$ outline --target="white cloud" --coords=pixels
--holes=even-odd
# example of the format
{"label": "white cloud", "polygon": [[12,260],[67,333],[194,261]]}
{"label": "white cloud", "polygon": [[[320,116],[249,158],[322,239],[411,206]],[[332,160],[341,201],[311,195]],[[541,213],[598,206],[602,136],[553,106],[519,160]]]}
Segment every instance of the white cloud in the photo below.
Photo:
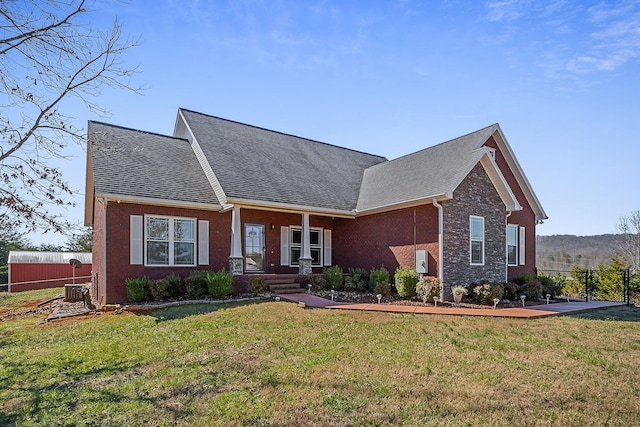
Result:
{"label": "white cloud", "polygon": [[486,17],[489,21],[495,22],[502,21],[515,21],[524,13],[523,9],[529,1],[515,0],[501,0],[499,1],[493,1],[486,4],[488,11]]}

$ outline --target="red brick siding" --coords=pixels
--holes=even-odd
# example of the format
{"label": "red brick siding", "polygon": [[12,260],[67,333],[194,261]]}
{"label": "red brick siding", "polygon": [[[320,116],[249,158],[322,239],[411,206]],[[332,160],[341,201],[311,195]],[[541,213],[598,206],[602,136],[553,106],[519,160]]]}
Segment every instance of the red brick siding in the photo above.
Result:
{"label": "red brick siding", "polygon": [[[107,220],[106,229],[107,291],[104,303],[122,302],[127,300],[125,282],[126,278],[146,276],[151,279],[158,279],[174,273],[186,278],[193,269],[206,269],[217,270],[228,267],[230,240],[231,213],[221,214],[217,212],[198,210],[123,203],[109,202],[106,211]],[[197,266],[146,267],[142,265],[130,265],[130,215],[158,215],[186,217],[209,221],[209,265]]]}
{"label": "red brick siding", "polygon": [[[98,289],[98,300],[101,304],[127,301],[125,282],[126,278],[146,276],[151,279],[159,279],[173,272],[185,278],[193,269],[218,270],[222,268],[229,269],[228,259],[230,254],[231,230],[231,212],[222,213],[210,211],[110,202],[107,206],[107,252],[106,281],[108,287],[105,291]],[[186,217],[209,221],[209,265],[190,267],[173,266],[169,267],[148,267],[130,264],[130,215],[158,215]],[[302,225],[302,215],[246,209],[240,209],[242,229],[246,223],[265,224],[265,258],[266,274],[297,274],[298,267],[280,266],[280,226]],[[97,262],[102,259],[100,252],[103,226],[99,223],[103,211],[96,209],[96,215],[94,237],[94,258],[97,254],[94,272],[100,272]],[[310,226],[331,229],[333,220],[326,217],[318,217],[311,215]],[[239,293],[244,291],[245,280],[235,280],[234,292]],[[323,268],[314,268],[314,272],[321,272]]]}
{"label": "red brick siding", "polygon": [[437,275],[438,245],[438,213],[436,208],[430,204],[395,211],[359,217],[355,219],[342,219],[338,218],[334,219],[333,246],[333,264],[338,265],[346,271],[349,267],[356,267],[368,269],[384,266],[388,269],[392,277],[396,267],[405,266],[415,267],[415,250],[427,250],[428,256],[428,275]]}
{"label": "red brick siding", "polygon": [[508,165],[494,138],[492,136],[485,144],[485,146],[496,149],[496,162],[507,182],[523,209],[512,213],[507,220],[507,224],[513,224],[525,227],[525,265],[519,266],[509,266],[507,270],[508,281],[517,276],[525,274],[535,274],[536,270],[535,262],[536,246],[535,214],[527,200],[522,189],[518,184],[515,176]]}

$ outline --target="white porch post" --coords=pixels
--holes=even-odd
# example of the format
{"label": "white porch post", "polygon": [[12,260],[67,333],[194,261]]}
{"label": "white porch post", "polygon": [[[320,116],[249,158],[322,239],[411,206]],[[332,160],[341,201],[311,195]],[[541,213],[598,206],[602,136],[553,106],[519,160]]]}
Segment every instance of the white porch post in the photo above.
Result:
{"label": "white porch post", "polygon": [[312,273],[312,260],[310,246],[310,236],[309,217],[309,213],[303,213],[302,230],[302,251],[301,256],[299,259],[299,274],[307,275]]}
{"label": "white porch post", "polygon": [[242,253],[241,222],[240,207],[234,206],[232,213],[231,236],[231,248],[229,260],[230,271],[234,275],[243,275],[244,259]]}

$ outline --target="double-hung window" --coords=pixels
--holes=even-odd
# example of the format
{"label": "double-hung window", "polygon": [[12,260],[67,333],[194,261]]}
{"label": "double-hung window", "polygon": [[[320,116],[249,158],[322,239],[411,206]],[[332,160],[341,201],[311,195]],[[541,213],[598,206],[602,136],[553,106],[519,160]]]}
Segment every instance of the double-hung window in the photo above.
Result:
{"label": "double-hung window", "polygon": [[510,266],[514,266],[518,265],[518,225],[507,224],[507,264]]}
{"label": "double-hung window", "polygon": [[[291,226],[290,228],[290,266],[299,266],[299,259],[302,255],[302,228]],[[322,229],[318,228],[310,228],[310,249],[312,261],[312,266],[322,266],[322,254],[323,250],[322,239]]]}
{"label": "double-hung window", "polygon": [[144,244],[145,256],[145,265],[154,266],[171,266],[175,265],[190,266],[196,266],[195,235],[196,228],[195,219],[153,216],[145,216],[145,240]]}
{"label": "double-hung window", "polygon": [[513,224],[507,224],[507,262],[508,266],[526,265],[526,261],[525,250],[526,250],[525,239],[526,232],[524,227]]}
{"label": "double-hung window", "polygon": [[484,265],[484,217],[472,216],[470,218],[470,264],[475,265]]}

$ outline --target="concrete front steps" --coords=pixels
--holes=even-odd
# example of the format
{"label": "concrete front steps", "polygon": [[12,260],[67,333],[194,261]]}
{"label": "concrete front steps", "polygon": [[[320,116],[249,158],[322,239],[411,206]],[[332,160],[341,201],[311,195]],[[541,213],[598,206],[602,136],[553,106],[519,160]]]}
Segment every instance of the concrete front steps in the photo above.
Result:
{"label": "concrete front steps", "polygon": [[265,284],[268,288],[270,292],[278,295],[299,293],[304,292],[299,283],[295,283],[295,279],[291,277],[277,277],[273,278],[265,279]]}

